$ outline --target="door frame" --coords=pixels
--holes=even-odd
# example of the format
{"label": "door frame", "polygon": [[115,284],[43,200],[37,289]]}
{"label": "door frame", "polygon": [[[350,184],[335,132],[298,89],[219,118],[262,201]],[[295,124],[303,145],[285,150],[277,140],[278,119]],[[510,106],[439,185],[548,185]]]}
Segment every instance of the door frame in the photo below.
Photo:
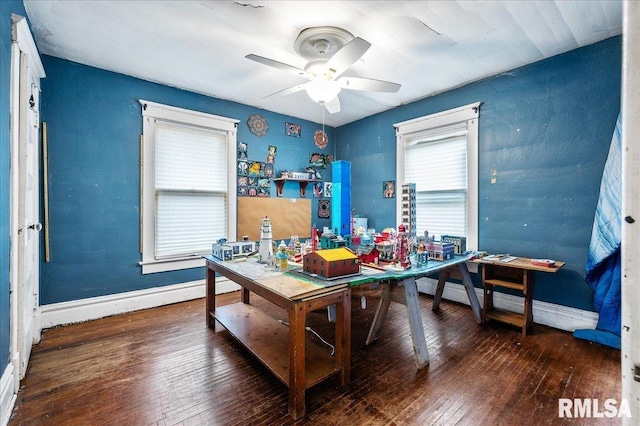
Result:
{"label": "door frame", "polygon": [[[19,178],[20,174],[18,153],[21,141],[20,134],[21,121],[19,112],[30,107],[21,104],[20,95],[21,56],[26,54],[30,71],[37,80],[45,77],[45,72],[29,27],[26,18],[12,13],[11,81],[10,94],[10,149],[11,153],[10,190],[10,284],[10,361],[13,367],[14,385],[14,393],[18,392],[20,379],[24,377],[28,361],[20,351],[19,334],[22,330],[21,305],[18,277],[19,257],[22,251],[19,245],[19,231],[24,220],[18,216],[20,195]],[[41,327],[39,303],[36,298],[34,302],[35,309],[33,323],[33,332],[34,339],[39,339]],[[36,288],[40,277],[36,274]],[[39,243],[36,250],[40,250]]]}

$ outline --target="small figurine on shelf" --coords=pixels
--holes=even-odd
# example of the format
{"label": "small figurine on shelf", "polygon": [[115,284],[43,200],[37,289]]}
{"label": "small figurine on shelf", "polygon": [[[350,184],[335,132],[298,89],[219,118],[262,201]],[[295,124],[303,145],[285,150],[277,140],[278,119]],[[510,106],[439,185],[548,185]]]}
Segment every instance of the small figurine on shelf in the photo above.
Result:
{"label": "small figurine on shelf", "polygon": [[275,261],[276,265],[274,269],[284,271],[288,270],[288,257],[286,251],[288,246],[282,240],[278,247],[278,251],[275,255]]}
{"label": "small figurine on shelf", "polygon": [[410,250],[410,245],[406,233],[406,229],[404,225],[400,224],[398,228],[396,239],[395,259],[396,263],[400,265],[404,269],[411,269]]}
{"label": "small figurine on shelf", "polygon": [[415,258],[416,258],[417,267],[422,267],[427,265],[428,261],[428,253],[426,249],[425,244],[421,242],[421,243],[418,244],[417,251]]}

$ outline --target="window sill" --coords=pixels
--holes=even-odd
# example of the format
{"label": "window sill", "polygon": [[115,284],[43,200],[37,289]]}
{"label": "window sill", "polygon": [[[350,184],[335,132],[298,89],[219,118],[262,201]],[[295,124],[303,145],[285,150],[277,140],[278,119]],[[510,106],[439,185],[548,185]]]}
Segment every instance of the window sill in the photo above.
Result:
{"label": "window sill", "polygon": [[147,274],[172,271],[186,269],[201,267],[205,267],[205,259],[199,256],[191,256],[183,258],[167,259],[162,260],[144,261],[138,262],[142,267],[142,274]]}

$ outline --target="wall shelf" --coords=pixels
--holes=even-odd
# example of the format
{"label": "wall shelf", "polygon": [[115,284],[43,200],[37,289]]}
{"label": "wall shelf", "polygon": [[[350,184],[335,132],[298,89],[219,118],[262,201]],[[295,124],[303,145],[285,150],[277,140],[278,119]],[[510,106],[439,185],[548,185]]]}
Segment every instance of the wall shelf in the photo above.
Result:
{"label": "wall shelf", "polygon": [[298,182],[300,190],[300,196],[305,198],[306,193],[306,189],[309,182],[319,182],[322,180],[314,179],[306,179],[284,178],[274,178],[273,181],[275,182],[277,191],[277,197],[281,197],[283,193],[283,189],[285,182],[289,181],[294,182]]}

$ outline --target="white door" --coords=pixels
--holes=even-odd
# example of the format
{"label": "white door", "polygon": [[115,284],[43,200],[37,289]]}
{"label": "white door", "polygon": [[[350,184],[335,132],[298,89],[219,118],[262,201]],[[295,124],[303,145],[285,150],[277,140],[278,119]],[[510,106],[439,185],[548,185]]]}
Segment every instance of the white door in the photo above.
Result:
{"label": "white door", "polygon": [[39,107],[40,99],[40,77],[44,77],[44,72],[34,44],[24,18],[14,16],[12,56],[11,154],[11,213],[12,217],[11,234],[11,301],[12,361],[20,379],[25,376],[32,345],[40,340],[39,281],[39,257],[40,243],[39,234],[41,227],[39,220],[39,167],[40,127]]}
{"label": "white door", "polygon": [[39,107],[39,80],[30,72],[28,56],[21,52],[20,91],[20,132],[18,148],[19,161],[18,170],[19,178],[18,187],[18,282],[18,348],[20,352],[20,378],[24,377],[32,345],[39,341],[40,336],[37,318],[39,302],[38,292],[39,288],[39,232],[42,226],[39,222]]}

